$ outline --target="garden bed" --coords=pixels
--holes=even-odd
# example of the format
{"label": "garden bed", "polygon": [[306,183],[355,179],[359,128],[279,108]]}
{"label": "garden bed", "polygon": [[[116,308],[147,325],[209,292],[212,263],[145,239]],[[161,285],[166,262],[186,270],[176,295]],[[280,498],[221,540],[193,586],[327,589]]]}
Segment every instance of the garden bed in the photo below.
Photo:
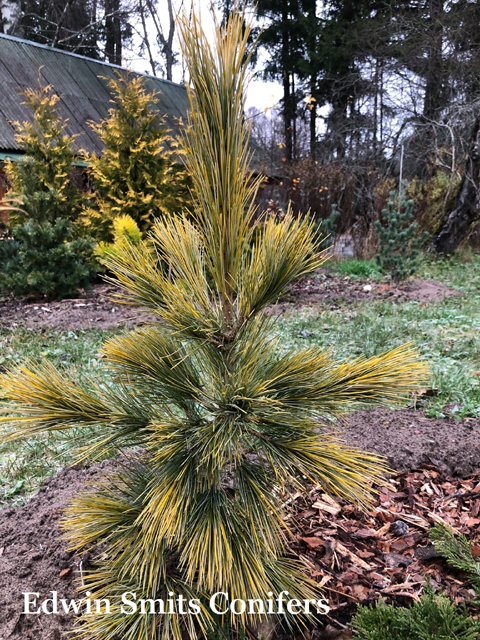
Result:
{"label": "garden bed", "polygon": [[[391,465],[401,469],[379,491],[375,506],[369,513],[364,513],[341,500],[332,500],[315,488],[307,495],[296,494],[287,506],[291,523],[295,522],[292,550],[306,564],[306,568],[323,586],[332,606],[329,623],[348,624],[358,602],[370,602],[382,597],[402,603],[416,599],[428,575],[435,587],[441,587],[459,603],[473,599],[473,593],[435,553],[428,541],[428,528],[440,518],[474,539],[477,534],[480,517],[480,419],[427,419],[422,411],[376,409],[353,414],[344,428],[343,437],[349,444],[386,454]],[[0,511],[0,591],[5,601],[0,614],[0,639],[5,640],[59,640],[60,632],[69,629],[73,623],[73,615],[23,616],[23,592],[39,592],[44,599],[54,590],[67,600],[74,597],[74,582],[80,578],[80,561],[82,571],[89,571],[89,557],[71,554],[59,539],[62,510],[73,496],[114,467],[113,461],[88,468],[72,467],[45,481],[39,492],[20,508],[7,508]]]}
{"label": "garden bed", "polygon": [[111,299],[113,294],[118,291],[115,287],[107,285],[95,285],[90,292],[81,294],[79,298],[52,302],[41,300],[34,301],[9,297],[0,302],[0,327],[14,329],[20,326],[35,330],[46,328],[50,328],[62,331],[70,331],[90,329],[107,329],[121,327],[132,327],[153,318],[142,308],[119,304]]}
{"label": "garden bed", "polygon": [[[128,306],[112,301],[112,296],[116,291],[115,287],[107,285],[95,285],[90,292],[81,294],[79,298],[53,302],[8,297],[0,302],[0,326],[7,328],[25,327],[31,329],[51,328],[62,331],[83,330],[91,328],[106,329],[125,326],[130,327],[152,319],[148,312],[138,307]],[[300,307],[313,303],[353,303],[372,300],[389,300],[397,302],[416,301],[424,303],[435,302],[454,296],[461,295],[460,292],[434,280],[413,280],[395,287],[391,285],[370,280],[358,281],[332,273],[322,270],[314,277],[304,278],[296,284],[275,309],[275,314],[280,313],[292,307]]]}
{"label": "garden bed", "polygon": [[304,278],[295,284],[287,295],[282,299],[283,303],[299,305],[315,303],[353,303],[374,300],[389,300],[393,302],[399,302],[416,301],[422,303],[435,303],[451,297],[460,295],[462,293],[438,281],[427,279],[411,279],[396,286],[392,283],[370,279],[359,280],[333,273],[329,270],[322,270],[313,276]]}

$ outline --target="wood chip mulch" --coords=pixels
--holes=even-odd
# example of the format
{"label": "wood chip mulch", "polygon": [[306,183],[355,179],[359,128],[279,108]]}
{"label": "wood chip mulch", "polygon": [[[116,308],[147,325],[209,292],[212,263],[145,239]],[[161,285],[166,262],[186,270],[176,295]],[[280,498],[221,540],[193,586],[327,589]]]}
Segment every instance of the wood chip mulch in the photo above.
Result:
{"label": "wood chip mulch", "polygon": [[469,479],[445,477],[433,466],[403,473],[385,481],[385,486],[374,487],[378,493],[375,506],[367,513],[339,499],[334,500],[315,487],[307,496],[296,494],[287,500],[288,522],[293,532],[291,549],[308,568],[311,575],[322,587],[331,607],[330,616],[333,622],[349,622],[358,603],[369,604],[382,598],[405,606],[419,600],[428,576],[435,591],[439,587],[458,604],[471,602],[476,596],[466,577],[448,565],[436,552],[429,540],[429,529],[437,522],[445,523],[467,536],[471,542],[474,557],[480,557],[480,469]]}

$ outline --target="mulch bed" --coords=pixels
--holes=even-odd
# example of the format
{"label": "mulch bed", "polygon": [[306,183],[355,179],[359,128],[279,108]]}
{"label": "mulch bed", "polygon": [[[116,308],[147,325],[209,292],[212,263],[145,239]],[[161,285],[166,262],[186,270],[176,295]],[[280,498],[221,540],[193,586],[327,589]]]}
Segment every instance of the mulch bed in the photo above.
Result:
{"label": "mulch bed", "polygon": [[[440,588],[458,604],[470,602],[475,599],[475,594],[461,574],[447,565],[429,541],[428,530],[437,522],[444,522],[472,539],[474,556],[480,556],[479,536],[480,512],[480,470],[467,479],[451,478],[432,466],[399,474],[383,486],[376,487],[378,494],[375,506],[367,513],[341,500],[334,500],[315,488],[306,496],[295,494],[288,506],[296,530],[292,547],[310,570],[310,574],[323,586],[329,600],[331,621],[338,626],[346,624],[355,612],[357,603],[370,604],[380,599],[405,605],[418,600],[428,577],[434,589]],[[480,614],[480,609],[473,607],[473,613]],[[343,632],[341,638],[351,637]]]}
{"label": "mulch bed", "polygon": [[[434,588],[441,588],[459,603],[472,601],[474,593],[459,573],[449,567],[436,553],[428,538],[428,530],[436,522],[445,522],[465,534],[477,544],[480,520],[480,470],[466,478],[452,478],[432,465],[396,475],[377,488],[378,494],[372,510],[364,512],[340,499],[333,499],[315,487],[307,495],[295,494],[286,501],[287,519],[293,533],[291,550],[306,566],[306,570],[321,584],[332,608],[329,617],[329,628],[317,638],[349,638],[350,631],[344,629],[355,611],[357,602],[365,604],[384,598],[404,605],[417,600],[428,576]],[[67,599],[74,598],[74,580],[89,567],[89,557],[76,555],[66,551],[64,543],[60,541],[59,519],[70,498],[113,468],[114,462],[85,469],[79,466],[63,470],[58,476],[47,480],[36,495],[19,509],[7,508],[0,512],[0,592],[4,601],[0,609],[0,640],[59,640],[61,633],[73,627],[73,615],[23,616],[23,592],[40,592],[40,599],[48,597],[53,589]]]}

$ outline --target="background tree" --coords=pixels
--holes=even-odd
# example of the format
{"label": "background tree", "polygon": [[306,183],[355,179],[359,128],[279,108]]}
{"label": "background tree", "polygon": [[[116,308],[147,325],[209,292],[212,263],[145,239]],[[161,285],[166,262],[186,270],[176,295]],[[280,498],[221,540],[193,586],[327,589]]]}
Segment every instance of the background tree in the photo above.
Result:
{"label": "background tree", "polygon": [[118,65],[128,64],[130,56],[146,55],[149,72],[153,75],[162,75],[169,80],[173,80],[173,67],[177,61],[175,23],[178,10],[173,0],[167,0],[167,11],[155,0],[6,0],[5,7],[0,2],[0,31],[16,36]]}
{"label": "background tree", "polygon": [[74,237],[74,224],[82,207],[82,195],[71,179],[74,159],[72,148],[75,138],[64,133],[66,122],[61,120],[56,110],[58,99],[50,87],[42,87],[38,90],[29,89],[26,93],[26,103],[32,112],[33,122],[15,123],[17,141],[25,151],[25,157],[17,163],[7,163],[6,170],[11,187],[5,198],[10,217],[9,226],[11,239],[4,238],[0,243],[0,288],[18,294],[32,294],[53,297],[66,297],[76,295],[78,288],[88,286],[95,275],[92,258],[93,243],[89,238]]}
{"label": "background tree", "polygon": [[[261,179],[251,177],[248,133],[243,116],[250,27],[235,13],[223,28],[217,27],[215,44],[210,46],[197,18],[181,20],[182,45],[191,80],[189,119],[182,146],[194,198],[192,220],[183,215],[159,220],[151,236],[158,254],[171,265],[171,274],[165,274],[148,252],[128,243],[109,264],[129,300],[147,306],[160,321],[116,337],[103,347],[113,377],[105,387],[92,380],[79,381],[48,363],[30,363],[1,377],[0,384],[9,401],[3,421],[13,426],[12,438],[46,431],[95,426],[95,434],[82,453],[97,459],[120,445],[131,459],[98,489],[75,498],[64,523],[67,536],[76,549],[102,544],[95,568],[83,579],[93,598],[108,596],[113,604],[111,613],[84,617],[84,633],[95,640],[199,637],[211,627],[225,622],[245,632],[249,614],[214,619],[206,604],[210,595],[220,590],[233,598],[265,600],[265,594],[286,591],[302,600],[318,594],[318,587],[302,573],[302,567],[287,558],[286,527],[282,511],[284,492],[309,489],[310,483],[360,504],[368,502],[370,483],[383,469],[377,457],[348,447],[330,433],[329,419],[353,407],[394,401],[415,388],[426,370],[412,350],[402,347],[380,356],[340,363],[319,348],[285,352],[275,339],[274,318],[264,312],[294,279],[318,269],[325,257],[315,252],[313,223],[287,214],[283,221],[255,219],[255,198]],[[134,591],[137,598],[168,600],[168,592],[200,600],[200,614],[145,616],[139,611],[126,617],[120,610],[120,594]],[[282,619],[298,625],[298,616]]]}
{"label": "background tree", "polygon": [[142,233],[150,229],[156,217],[179,211],[187,200],[188,192],[185,173],[179,164],[174,164],[171,151],[166,147],[171,141],[157,106],[156,93],[146,91],[142,76],[130,77],[119,73],[116,78],[108,81],[113,96],[112,101],[114,106],[109,110],[109,116],[101,123],[91,123],[91,127],[99,136],[105,147],[101,156],[93,155],[88,157],[88,173],[92,181],[94,189],[91,202],[82,216],[82,220],[90,234],[99,240],[111,241],[113,232],[113,220],[121,215],[128,215],[137,223]]}

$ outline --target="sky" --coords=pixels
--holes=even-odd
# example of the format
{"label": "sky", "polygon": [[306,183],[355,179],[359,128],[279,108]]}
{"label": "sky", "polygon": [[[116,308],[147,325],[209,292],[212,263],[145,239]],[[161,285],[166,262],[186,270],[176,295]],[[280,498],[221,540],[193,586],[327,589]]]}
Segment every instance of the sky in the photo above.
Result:
{"label": "sky", "polygon": [[[246,105],[247,109],[251,107],[255,107],[260,111],[264,112],[275,107],[282,97],[283,93],[280,83],[276,82],[265,82],[259,79],[253,78],[248,87]],[[213,40],[214,35],[213,24],[213,20],[209,9],[211,5],[210,0],[192,0],[192,2],[195,12],[200,15],[202,25],[207,35]],[[138,47],[139,37],[134,39],[134,51],[128,52],[127,56],[126,65],[136,71],[144,73],[151,73],[151,68],[148,62],[147,56],[138,57]],[[168,17],[165,9],[162,14],[162,5],[165,6],[165,3],[159,2],[159,15],[162,25],[168,25]],[[177,82],[182,82],[182,68],[180,64],[174,68],[173,75],[173,80]],[[151,41],[155,42],[155,33],[153,27],[149,31],[151,34]],[[180,7],[180,1],[185,5],[182,0],[174,0],[174,6]],[[175,50],[179,50],[178,43]],[[190,0],[187,5],[190,6]],[[255,71],[259,71],[258,67]]]}

